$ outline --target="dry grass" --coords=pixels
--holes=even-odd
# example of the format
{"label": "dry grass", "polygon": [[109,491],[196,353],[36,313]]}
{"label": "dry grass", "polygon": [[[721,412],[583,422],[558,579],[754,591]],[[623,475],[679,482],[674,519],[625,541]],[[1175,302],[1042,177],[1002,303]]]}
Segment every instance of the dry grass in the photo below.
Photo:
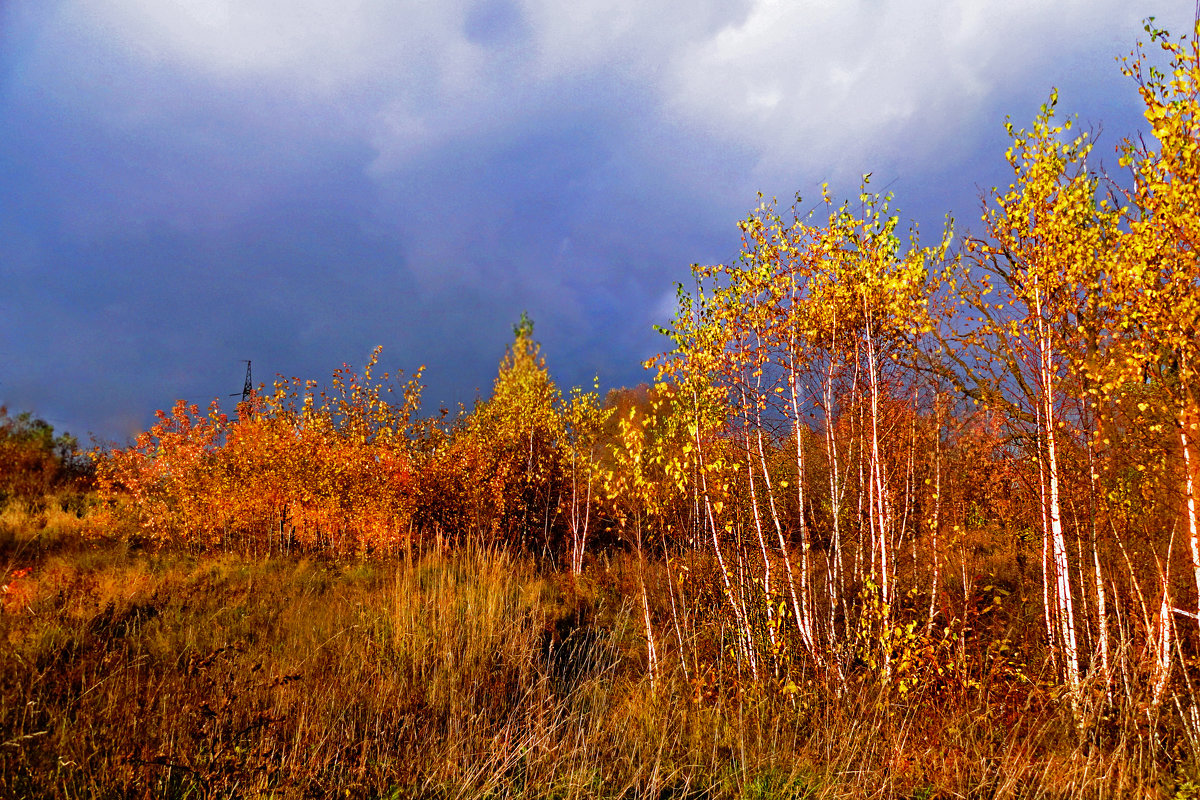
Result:
{"label": "dry grass", "polygon": [[1187,797],[1185,761],[1127,733],[1102,746],[1079,737],[1069,715],[1052,701],[946,689],[901,703],[881,701],[877,687],[853,682],[836,694],[811,685],[789,698],[741,691],[727,679],[700,693],[670,664],[654,695],[647,677],[640,612],[626,600],[635,561],[598,562],[578,581],[501,550],[430,553],[410,563],[342,562],[143,553],[117,544],[86,545],[47,526],[0,542],[6,591],[0,633],[0,797],[53,797],[706,798],[950,798]]}

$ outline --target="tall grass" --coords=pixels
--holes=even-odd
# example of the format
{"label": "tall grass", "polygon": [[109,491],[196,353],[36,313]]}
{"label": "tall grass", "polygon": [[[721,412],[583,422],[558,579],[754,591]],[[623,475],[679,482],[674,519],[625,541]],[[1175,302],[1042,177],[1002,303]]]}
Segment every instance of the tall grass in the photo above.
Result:
{"label": "tall grass", "polygon": [[[543,569],[535,559],[495,550],[436,552],[394,563],[149,554],[117,545],[31,547],[11,537],[3,550],[7,590],[0,634],[0,796],[27,797],[735,798],[948,797],[1042,798],[1188,796],[1183,762],[1138,745],[1135,736],[1101,748],[1078,737],[1070,715],[1046,698],[1015,705],[980,690],[892,701],[867,682],[850,682],[837,694],[808,684],[787,695],[744,690],[720,675],[704,684],[680,663],[668,663],[652,692],[640,608],[627,602],[638,562],[620,557],[597,562],[580,577]],[[720,633],[693,624],[685,636],[719,649]],[[662,591],[652,598],[658,620],[668,620],[670,599]]]}

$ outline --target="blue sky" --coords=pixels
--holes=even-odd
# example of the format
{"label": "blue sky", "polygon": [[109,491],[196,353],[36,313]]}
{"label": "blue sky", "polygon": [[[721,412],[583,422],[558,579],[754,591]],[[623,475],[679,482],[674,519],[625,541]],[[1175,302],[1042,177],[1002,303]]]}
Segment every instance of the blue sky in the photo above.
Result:
{"label": "blue sky", "polygon": [[426,364],[426,411],[486,395],[519,313],[527,309],[559,385],[589,384],[597,373],[604,388],[647,380],[639,363],[665,346],[651,326],[669,318],[675,281],[687,279],[690,264],[729,261],[739,252],[736,224],[764,195],[815,197],[826,180],[838,196],[854,195],[863,172],[931,236],[949,211],[964,230],[978,218],[980,192],[1006,182],[1004,118],[1026,125],[1056,85],[1062,110],[1099,133],[1098,153],[1115,169],[1117,143],[1141,125],[1137,92],[1114,60],[1133,49],[1148,15],[1178,34],[1189,28],[1196,8],[1186,0],[956,0],[528,1],[310,0],[7,0],[0,10],[0,404],[35,413],[82,438],[124,441],[179,397],[200,403],[241,390],[245,359],[253,359],[256,382],[279,374],[323,379],[344,362],[359,366],[381,344],[384,368],[409,371]]}

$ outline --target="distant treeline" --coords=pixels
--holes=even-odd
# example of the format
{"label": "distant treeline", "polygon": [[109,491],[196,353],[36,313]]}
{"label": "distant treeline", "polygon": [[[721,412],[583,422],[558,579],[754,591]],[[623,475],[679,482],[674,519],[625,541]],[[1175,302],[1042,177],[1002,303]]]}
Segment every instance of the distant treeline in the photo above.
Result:
{"label": "distant treeline", "polygon": [[93,466],[86,454],[80,452],[75,438],[68,434],[55,435],[54,426],[26,411],[12,417],[6,407],[0,405],[0,510],[12,503],[20,504],[31,510],[37,510],[56,498],[69,504],[90,488]]}

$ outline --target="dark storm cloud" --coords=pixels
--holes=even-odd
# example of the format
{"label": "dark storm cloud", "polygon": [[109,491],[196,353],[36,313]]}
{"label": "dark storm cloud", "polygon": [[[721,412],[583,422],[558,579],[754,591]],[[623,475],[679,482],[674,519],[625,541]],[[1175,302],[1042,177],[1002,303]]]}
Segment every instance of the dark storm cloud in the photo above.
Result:
{"label": "dark storm cloud", "polygon": [[[736,222],[755,202],[756,189],[785,200],[831,179],[839,195],[855,193],[861,172],[875,172],[874,187],[895,190],[901,210],[930,228],[950,209],[969,223],[979,190],[1004,180],[1002,119],[1029,120],[1053,85],[1061,85],[1064,109],[1105,125],[1106,151],[1138,124],[1137,97],[1112,60],[1129,50],[1153,4],[1118,2],[824,2],[650,3],[493,0],[414,4],[377,0],[94,0],[90,2],[17,2],[0,6],[0,281],[0,402],[33,410],[74,431],[119,439],[149,422],[151,410],[183,397],[200,402],[240,389],[242,358],[251,358],[261,380],[276,372],[323,379],[344,360],[358,365],[381,343],[387,368],[428,367],[427,407],[470,400],[487,391],[517,315],[528,309],[559,382],[617,385],[646,378],[637,364],[663,346],[649,324],[664,321],[688,264],[736,257]],[[1164,23],[1182,31],[1191,16],[1177,9]]]}

